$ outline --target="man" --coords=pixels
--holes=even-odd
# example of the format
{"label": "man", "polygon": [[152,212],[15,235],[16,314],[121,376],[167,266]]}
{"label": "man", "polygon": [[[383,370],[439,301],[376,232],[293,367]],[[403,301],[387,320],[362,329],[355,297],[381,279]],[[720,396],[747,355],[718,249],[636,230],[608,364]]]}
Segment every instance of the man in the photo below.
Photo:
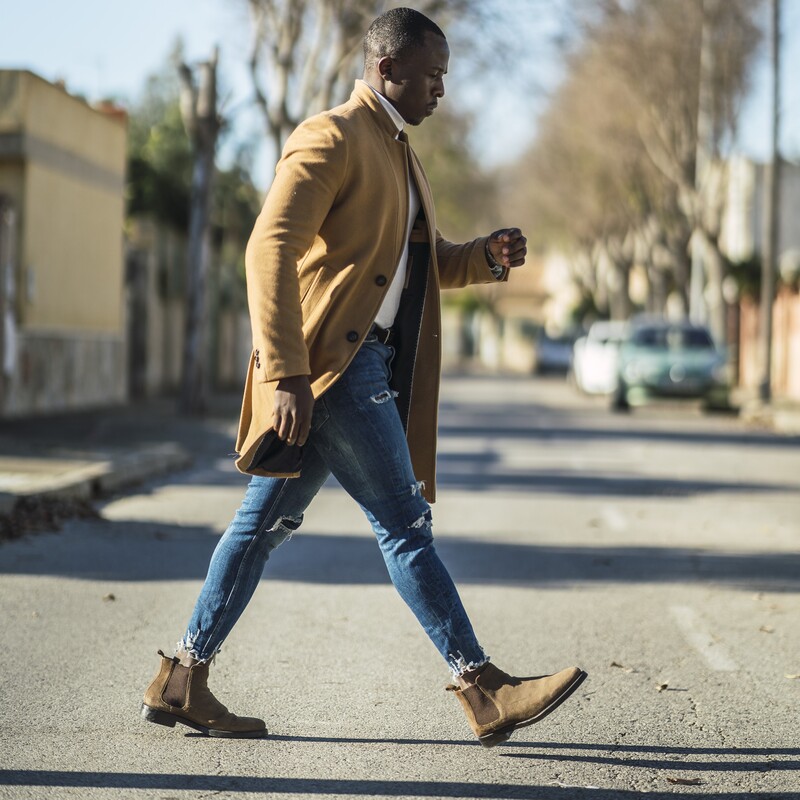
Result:
{"label": "man", "polygon": [[435,498],[434,474],[440,359],[439,289],[505,279],[509,269],[524,264],[527,242],[518,229],[505,229],[461,246],[444,241],[436,229],[430,186],[403,130],[431,116],[443,94],[450,51],[443,33],[430,19],[415,11],[401,7],[376,18],[364,38],[365,72],[346,104],[305,121],[289,138],[246,252],[248,294],[254,342],[237,439],[238,469],[253,476],[242,505],[215,550],[204,586],[175,658],[162,657],[160,672],[146,692],[142,712],[147,720],[172,727],[178,722],[211,736],[266,736],[263,720],[233,716],[207,689],[208,665],[253,594],[270,553],[301,525],[303,512],[331,472],[362,507],[376,535],[394,585],[450,667],[456,683],[449,687],[462,703],[472,729],[486,747],[506,740],[516,728],[537,721],[566,699],[586,677],[578,667],[538,679],[513,678],[490,663],[477,640],[453,582],[433,547],[430,506]]}

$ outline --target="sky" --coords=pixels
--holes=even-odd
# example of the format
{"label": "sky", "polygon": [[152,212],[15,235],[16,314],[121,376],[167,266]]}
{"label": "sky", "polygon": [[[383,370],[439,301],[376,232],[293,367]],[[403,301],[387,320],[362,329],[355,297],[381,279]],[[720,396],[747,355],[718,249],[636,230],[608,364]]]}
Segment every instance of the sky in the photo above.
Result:
{"label": "sky", "polygon": [[[49,80],[64,79],[69,90],[93,100],[109,97],[136,100],[148,75],[161,70],[177,37],[184,39],[188,60],[202,60],[219,44],[223,92],[230,110],[237,110],[234,139],[260,138],[260,121],[254,111],[246,111],[250,87],[246,64],[249,36],[246,0],[137,0],[123,3],[110,0],[0,0],[0,68],[27,68]],[[535,112],[543,106],[544,95],[533,97],[511,79],[478,92],[458,83],[458,51],[451,54],[450,95],[476,110],[488,102],[488,113],[479,113],[472,141],[482,161],[493,166],[520,154],[535,130]],[[800,0],[783,0],[783,80],[781,152],[794,159],[800,159],[800,56]],[[743,106],[736,150],[759,161],[769,156],[771,85],[766,51],[761,53],[753,73],[752,89]],[[557,82],[558,64],[541,62],[541,85],[552,88]],[[262,187],[268,185],[269,156],[256,160],[255,182]],[[517,10],[526,0],[513,0]],[[541,25],[543,21],[530,19],[529,25]],[[509,115],[508,108],[521,109]],[[229,152],[235,141],[227,143]]]}

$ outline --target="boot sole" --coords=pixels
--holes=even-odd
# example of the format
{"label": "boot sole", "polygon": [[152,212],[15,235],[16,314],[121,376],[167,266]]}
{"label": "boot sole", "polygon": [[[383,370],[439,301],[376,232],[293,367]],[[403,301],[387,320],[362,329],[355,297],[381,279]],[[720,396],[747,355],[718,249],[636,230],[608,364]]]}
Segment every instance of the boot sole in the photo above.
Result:
{"label": "boot sole", "polygon": [[587,677],[587,672],[581,671],[577,677],[550,704],[531,718],[517,722],[486,735],[477,738],[484,747],[489,748],[507,741],[515,730],[531,725],[541,720],[557,708],[575,692]]}
{"label": "boot sole", "polygon": [[180,716],[152,708],[142,703],[141,716],[145,721],[173,728],[179,723],[203,734],[210,737],[227,738],[262,738],[267,736],[267,730],[263,729],[251,731],[228,731],[210,728]]}

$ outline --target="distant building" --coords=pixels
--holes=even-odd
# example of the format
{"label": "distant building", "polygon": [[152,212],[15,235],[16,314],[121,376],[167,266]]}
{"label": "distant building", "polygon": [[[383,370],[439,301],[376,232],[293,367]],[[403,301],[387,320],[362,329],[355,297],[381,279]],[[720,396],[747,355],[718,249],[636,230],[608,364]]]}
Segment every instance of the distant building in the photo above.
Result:
{"label": "distant building", "polygon": [[127,122],[125,113],[114,107],[95,108],[28,71],[0,70],[0,306],[5,316],[0,328],[0,352],[3,356],[3,378],[0,384],[0,416],[81,408],[123,402],[126,397],[126,367],[123,236]]}
{"label": "distant building", "polygon": [[[781,166],[778,212],[779,238],[777,255],[779,272],[783,283],[778,285],[772,316],[771,374],[772,390],[775,396],[800,400],[800,293],[797,288],[800,277],[800,164],[784,161]],[[738,156],[730,161],[726,202],[721,239],[722,248],[733,262],[747,261],[763,253],[765,195],[764,166]],[[759,339],[761,325],[759,297],[741,297],[738,344],[738,366],[740,386],[754,390],[762,379],[763,371]]]}
{"label": "distant building", "polygon": [[[729,161],[727,192],[721,237],[721,244],[728,257],[733,261],[746,261],[763,251],[765,192],[764,180],[765,166],[738,155]],[[778,206],[779,238],[778,255],[790,250],[800,248],[800,168],[800,164],[784,161],[781,166],[780,185],[780,196]]]}

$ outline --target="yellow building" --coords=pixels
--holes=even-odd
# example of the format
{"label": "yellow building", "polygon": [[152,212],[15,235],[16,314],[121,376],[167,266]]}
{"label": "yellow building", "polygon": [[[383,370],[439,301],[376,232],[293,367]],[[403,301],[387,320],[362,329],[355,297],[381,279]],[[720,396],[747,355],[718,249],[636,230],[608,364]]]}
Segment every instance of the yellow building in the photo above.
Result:
{"label": "yellow building", "polygon": [[100,111],[28,71],[0,70],[0,285],[0,305],[5,317],[0,329],[3,378],[0,393],[0,414],[5,416],[94,406],[125,401],[126,393],[126,369],[123,232],[127,126],[124,112],[111,108]]}

